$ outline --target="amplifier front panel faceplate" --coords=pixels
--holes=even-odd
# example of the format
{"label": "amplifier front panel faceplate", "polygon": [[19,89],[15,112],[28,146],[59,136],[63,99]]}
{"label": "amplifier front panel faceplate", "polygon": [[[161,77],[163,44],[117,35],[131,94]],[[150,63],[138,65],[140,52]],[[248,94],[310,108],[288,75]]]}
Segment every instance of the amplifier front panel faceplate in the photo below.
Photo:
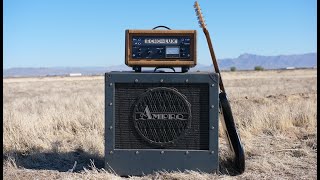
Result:
{"label": "amplifier front panel faceplate", "polygon": [[199,170],[205,172],[215,172],[218,168],[218,91],[218,75],[215,73],[142,73],[120,72],[105,73],[105,168],[112,169],[119,175],[137,175],[153,173],[154,171],[165,170],[169,171],[184,170]]}
{"label": "amplifier front panel faceplate", "polygon": [[131,55],[132,59],[137,59],[135,60],[144,59],[154,59],[163,60],[170,59],[191,60],[191,40],[192,36],[133,36],[131,42],[132,40],[132,50]]}

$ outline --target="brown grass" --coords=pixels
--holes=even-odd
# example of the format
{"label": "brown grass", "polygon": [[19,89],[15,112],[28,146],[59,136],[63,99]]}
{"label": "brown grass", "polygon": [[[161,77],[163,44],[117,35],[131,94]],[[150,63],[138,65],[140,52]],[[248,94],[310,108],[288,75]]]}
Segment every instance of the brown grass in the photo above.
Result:
{"label": "brown grass", "polygon": [[[20,78],[4,79],[3,98],[4,111],[3,121],[4,179],[122,179],[118,176],[104,171],[104,84],[103,77],[49,77],[47,78]],[[227,158],[229,153],[223,133],[219,132],[220,160],[220,174],[208,174],[194,171],[180,172],[160,172],[142,177],[131,177],[131,179],[266,179],[316,179],[317,135],[317,107],[317,70],[289,70],[285,71],[263,71],[223,72],[222,76],[245,149],[247,166],[244,174],[236,176],[230,176],[232,169]],[[66,172],[72,168],[77,161],[73,172]]]}

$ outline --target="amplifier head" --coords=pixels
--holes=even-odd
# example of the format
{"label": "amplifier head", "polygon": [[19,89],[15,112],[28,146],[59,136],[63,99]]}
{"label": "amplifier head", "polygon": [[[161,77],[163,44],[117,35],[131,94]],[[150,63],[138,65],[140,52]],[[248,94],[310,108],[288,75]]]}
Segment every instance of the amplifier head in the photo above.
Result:
{"label": "amplifier head", "polygon": [[105,74],[105,167],[115,172],[120,175],[139,175],[152,173],[155,171],[167,170],[165,171],[192,170],[206,172],[214,172],[218,170],[218,118],[219,113],[218,106],[219,81],[218,74],[214,73],[145,73],[123,72],[112,72]]}
{"label": "amplifier head", "polygon": [[138,67],[182,67],[187,68],[194,67],[197,61],[196,50],[196,30],[126,30],[125,47],[125,64],[133,68]]}

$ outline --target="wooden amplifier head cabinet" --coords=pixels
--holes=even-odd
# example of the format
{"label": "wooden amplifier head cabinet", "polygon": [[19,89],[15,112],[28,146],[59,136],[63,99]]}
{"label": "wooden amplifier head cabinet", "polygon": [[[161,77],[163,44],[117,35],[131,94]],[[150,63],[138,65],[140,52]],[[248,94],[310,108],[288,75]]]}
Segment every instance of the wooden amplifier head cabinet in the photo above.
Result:
{"label": "wooden amplifier head cabinet", "polygon": [[155,67],[159,68],[164,67],[182,67],[182,72],[186,72],[190,68],[195,66],[197,62],[196,43],[196,30],[126,30],[125,43],[125,64],[130,67],[131,67],[136,71],[141,71],[141,67]]}

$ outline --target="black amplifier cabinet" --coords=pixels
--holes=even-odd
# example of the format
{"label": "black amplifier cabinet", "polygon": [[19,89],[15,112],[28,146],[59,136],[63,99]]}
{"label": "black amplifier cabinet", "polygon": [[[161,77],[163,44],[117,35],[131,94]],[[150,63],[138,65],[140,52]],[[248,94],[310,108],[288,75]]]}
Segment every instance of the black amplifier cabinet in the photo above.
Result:
{"label": "black amplifier cabinet", "polygon": [[212,173],[218,170],[218,117],[219,112],[218,107],[218,74],[214,73],[145,73],[123,72],[112,72],[105,74],[105,168],[117,173],[122,176],[131,175],[142,175],[164,170],[169,171],[177,171],[192,170]]}

